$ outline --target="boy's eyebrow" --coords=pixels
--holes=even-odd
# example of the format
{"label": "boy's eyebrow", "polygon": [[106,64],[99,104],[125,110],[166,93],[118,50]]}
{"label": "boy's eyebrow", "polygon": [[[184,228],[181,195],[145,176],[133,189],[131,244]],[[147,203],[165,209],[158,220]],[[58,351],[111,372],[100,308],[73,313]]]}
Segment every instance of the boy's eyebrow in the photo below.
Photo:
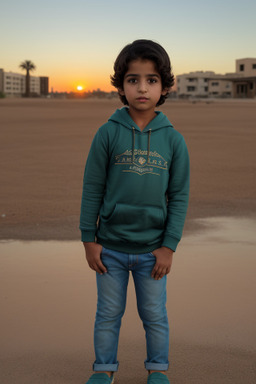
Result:
{"label": "boy's eyebrow", "polygon": [[[138,77],[141,75],[137,74],[127,74],[126,73],[125,78],[128,77]],[[148,74],[145,76],[152,77],[159,77],[157,78],[161,77],[157,74]]]}

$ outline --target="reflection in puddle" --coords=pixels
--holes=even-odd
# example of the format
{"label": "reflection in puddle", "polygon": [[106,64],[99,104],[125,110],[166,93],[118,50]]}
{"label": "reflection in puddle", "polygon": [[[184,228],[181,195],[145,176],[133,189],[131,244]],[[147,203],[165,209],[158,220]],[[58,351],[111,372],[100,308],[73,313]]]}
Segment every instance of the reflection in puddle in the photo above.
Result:
{"label": "reflection in puddle", "polygon": [[237,243],[249,245],[256,245],[256,220],[249,219],[245,218],[219,217],[214,217],[210,218],[206,218],[194,220],[204,229],[197,233],[193,234],[193,241],[197,242],[199,240],[205,243],[206,242],[216,241],[228,243]]}
{"label": "reflection in puddle", "polygon": [[[231,346],[245,350],[255,350],[256,345],[255,334],[255,268],[256,264],[255,251],[256,221],[249,219],[219,218],[199,219],[206,229],[184,237],[175,255],[171,273],[168,277],[168,309],[171,327],[171,338],[197,344]],[[92,338],[91,334],[95,313],[96,297],[95,274],[89,269],[85,260],[83,247],[80,241],[2,241],[0,245],[0,280],[1,334],[2,350],[6,352],[21,351],[25,348],[32,350],[45,349],[92,349]],[[131,341],[145,340],[137,313],[133,284],[129,284],[127,309],[124,317],[121,338]]]}
{"label": "reflection in puddle", "polygon": [[[226,243],[230,245],[230,249],[232,249],[232,243],[234,243],[243,246],[256,245],[256,220],[244,218],[216,217],[197,219],[194,222],[199,224],[202,229],[197,232],[183,237],[181,244],[187,243],[195,245],[199,243],[205,245],[208,243]],[[81,241],[27,241],[5,240],[0,242],[0,255],[4,256],[24,256],[29,254],[36,257],[41,256],[47,257],[54,254],[55,255],[71,254],[81,253]]]}

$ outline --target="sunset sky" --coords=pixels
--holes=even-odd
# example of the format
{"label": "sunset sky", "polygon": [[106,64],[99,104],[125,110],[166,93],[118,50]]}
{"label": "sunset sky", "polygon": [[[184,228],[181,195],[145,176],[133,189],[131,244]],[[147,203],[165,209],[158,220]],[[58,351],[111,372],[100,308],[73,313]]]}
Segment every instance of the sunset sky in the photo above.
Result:
{"label": "sunset sky", "polygon": [[161,43],[170,55],[175,75],[196,70],[211,70],[217,73],[235,72],[235,58],[256,57],[255,39],[256,35],[256,0],[163,0],[159,1],[145,0],[132,0],[128,1],[110,0],[2,0],[0,10],[1,17],[0,26],[0,69],[20,73],[19,64],[24,60],[31,60],[37,67],[33,74],[37,76],[49,76],[50,86],[55,91],[75,91],[78,85],[87,90],[100,89],[108,91],[113,90],[109,80],[115,58],[123,46],[139,38],[151,39]]}

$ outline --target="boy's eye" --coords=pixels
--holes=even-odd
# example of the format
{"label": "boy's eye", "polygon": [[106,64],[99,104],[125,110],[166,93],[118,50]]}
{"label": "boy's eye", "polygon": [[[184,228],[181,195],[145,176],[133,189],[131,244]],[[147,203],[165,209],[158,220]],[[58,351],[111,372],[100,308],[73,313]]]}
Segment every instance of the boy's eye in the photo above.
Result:
{"label": "boy's eye", "polygon": [[131,84],[137,83],[137,79],[135,78],[129,78],[128,81],[128,83],[133,83]]}
{"label": "boy's eye", "polygon": [[[131,84],[137,84],[139,81],[139,79],[135,77],[133,78],[131,77],[127,79],[127,82]],[[149,84],[154,84],[158,82],[158,79],[153,77],[154,78],[148,78],[147,81]]]}

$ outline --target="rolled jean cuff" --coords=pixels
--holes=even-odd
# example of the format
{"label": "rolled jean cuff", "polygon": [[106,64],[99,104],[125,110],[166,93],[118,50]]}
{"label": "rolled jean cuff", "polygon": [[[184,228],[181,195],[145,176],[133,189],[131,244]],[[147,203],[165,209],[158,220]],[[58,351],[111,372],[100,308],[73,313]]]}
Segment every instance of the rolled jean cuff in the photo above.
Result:
{"label": "rolled jean cuff", "polygon": [[169,363],[165,364],[157,363],[145,362],[145,368],[148,370],[165,371],[167,371],[169,367]]}
{"label": "rolled jean cuff", "polygon": [[118,368],[119,363],[113,364],[100,364],[94,363],[93,366],[93,371],[98,372],[106,371],[107,372],[115,372],[119,369]]}

